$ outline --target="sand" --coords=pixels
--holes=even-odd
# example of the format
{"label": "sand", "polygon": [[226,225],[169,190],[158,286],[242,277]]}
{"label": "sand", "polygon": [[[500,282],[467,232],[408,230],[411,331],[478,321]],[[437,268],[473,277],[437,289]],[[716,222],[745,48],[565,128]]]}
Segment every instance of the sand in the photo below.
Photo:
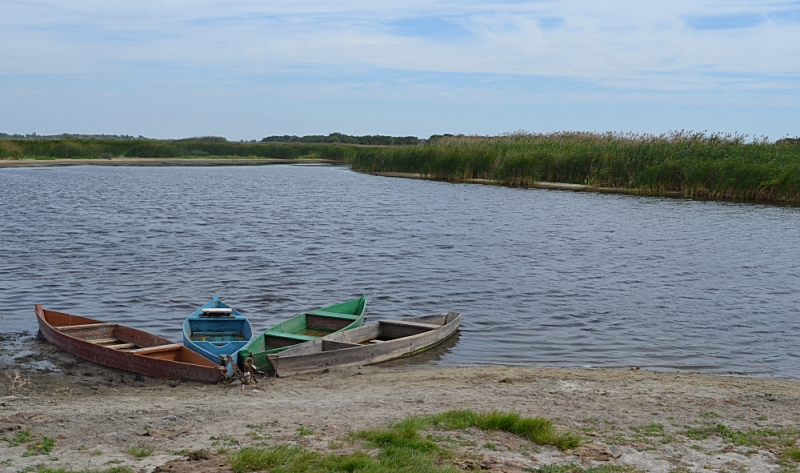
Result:
{"label": "sand", "polygon": [[[510,434],[476,430],[431,432],[459,451],[455,464],[466,470],[518,472],[551,464],[575,464],[584,467],[609,463],[631,465],[645,471],[779,471],[776,447],[737,446],[714,434],[700,441],[687,437],[688,428],[722,425],[743,431],[800,427],[800,383],[794,381],[655,372],[632,369],[556,369],[500,366],[450,367],[431,365],[376,365],[280,379],[263,379],[259,385],[224,384],[214,385],[149,378],[84,362],[31,335],[7,335],[0,356],[0,437],[10,438],[28,429],[33,439],[54,438],[56,443],[49,455],[23,456],[35,442],[6,447],[7,442],[0,442],[0,472],[15,472],[42,464],[52,468],[102,469],[125,464],[137,471],[232,471],[225,463],[224,450],[243,446],[300,445],[323,452],[348,452],[358,447],[347,440],[348,431],[384,426],[413,414],[437,413],[453,409],[503,410],[552,419],[559,429],[582,434],[585,444],[574,451],[562,452],[553,447],[537,446]],[[129,447],[153,447],[152,454],[139,460],[128,452]],[[207,458],[191,460],[187,453],[208,448]]]}

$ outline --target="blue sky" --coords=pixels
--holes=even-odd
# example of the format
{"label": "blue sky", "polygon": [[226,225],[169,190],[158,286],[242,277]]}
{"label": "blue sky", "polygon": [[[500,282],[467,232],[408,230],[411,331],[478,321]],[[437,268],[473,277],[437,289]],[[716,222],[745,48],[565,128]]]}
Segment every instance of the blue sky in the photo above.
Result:
{"label": "blue sky", "polygon": [[800,1],[552,1],[416,0],[369,2],[361,0],[319,1],[165,1],[112,2],[67,0],[26,2],[0,0],[0,133],[113,133],[165,138],[214,135],[235,139],[256,139],[275,134],[376,134],[428,136],[435,133],[494,134],[517,131],[544,132],[568,130],[657,133],[682,129],[734,132],[775,138],[800,135]]}

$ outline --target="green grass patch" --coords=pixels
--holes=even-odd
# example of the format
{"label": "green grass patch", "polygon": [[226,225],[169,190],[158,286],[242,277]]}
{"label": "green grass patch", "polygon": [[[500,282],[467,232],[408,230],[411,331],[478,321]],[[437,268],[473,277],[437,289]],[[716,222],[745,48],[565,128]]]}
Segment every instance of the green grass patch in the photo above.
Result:
{"label": "green grass patch", "polygon": [[306,435],[310,435],[314,433],[314,431],[305,427],[301,425],[296,431],[297,435],[302,436]]}
{"label": "green grass patch", "polygon": [[245,447],[229,455],[229,462],[236,473],[267,471],[271,473],[337,473],[341,472],[380,473],[406,472],[411,473],[455,473],[459,471],[451,467],[439,465],[435,456],[406,448],[402,445],[384,445],[377,459],[361,451],[345,455],[316,453],[297,446],[280,446],[269,449],[249,447]]}
{"label": "green grass patch", "polygon": [[[409,417],[388,427],[351,432],[349,436],[352,442],[360,442],[370,453],[359,450],[350,454],[322,453],[314,452],[298,446],[280,446],[268,448],[246,447],[228,453],[228,460],[236,473],[263,471],[274,473],[337,473],[341,472],[378,473],[456,473],[460,471],[451,464],[458,454],[452,448],[468,444],[476,447],[475,441],[463,442],[448,437],[444,439],[431,435],[423,436],[419,431],[439,426],[452,429],[478,428],[484,430],[501,430],[549,445],[554,445],[563,448],[571,448],[578,445],[578,438],[570,434],[558,434],[550,421],[539,418],[525,418],[517,414],[500,412],[476,413],[469,411],[451,411],[438,415]],[[586,470],[600,472],[625,472],[634,470]],[[496,444],[486,443],[485,448],[496,449]],[[444,446],[437,444],[436,440],[447,441]]]}
{"label": "green grass patch", "polygon": [[138,459],[146,458],[152,454],[155,449],[156,448],[152,446],[141,445],[139,446],[132,446],[126,449],[126,452],[130,455]]}
{"label": "green grass patch", "polygon": [[497,411],[478,413],[468,410],[455,410],[435,415],[416,418],[412,420],[424,429],[428,425],[441,426],[448,429],[465,429],[473,426],[486,431],[498,430],[514,434],[524,438],[538,445],[551,445],[563,450],[571,449],[580,445],[580,437],[571,433],[561,433],[557,431],[550,420],[540,417],[523,417],[515,413]]}
{"label": "green grass patch", "polygon": [[796,463],[800,461],[800,448],[788,448],[781,453],[781,459],[791,461]]}
{"label": "green grass patch", "polygon": [[640,434],[646,437],[659,437],[664,435],[664,429],[663,425],[656,423],[652,423],[648,425],[641,427],[631,427],[631,430]]}
{"label": "green grass patch", "polygon": [[30,443],[27,450],[23,455],[23,457],[33,456],[38,455],[45,454],[49,454],[54,447],[55,443],[55,439],[47,437],[43,437],[41,440],[34,443]]}
{"label": "green grass patch", "polygon": [[33,440],[31,436],[30,430],[25,430],[16,433],[11,438],[1,437],[0,436],[0,440],[6,441],[8,443],[8,447],[15,447],[20,445],[20,444],[29,442]]}

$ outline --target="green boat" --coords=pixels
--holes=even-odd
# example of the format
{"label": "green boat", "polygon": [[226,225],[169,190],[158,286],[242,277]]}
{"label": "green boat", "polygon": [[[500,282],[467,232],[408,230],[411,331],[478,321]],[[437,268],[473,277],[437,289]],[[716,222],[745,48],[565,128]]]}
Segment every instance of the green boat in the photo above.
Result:
{"label": "green boat", "polygon": [[254,367],[259,370],[272,371],[267,356],[278,353],[290,347],[328,335],[332,333],[363,326],[366,303],[366,296],[362,294],[360,298],[305,312],[295,316],[269,329],[255,338],[247,345],[239,351],[239,366],[244,366],[247,359],[251,357]]}

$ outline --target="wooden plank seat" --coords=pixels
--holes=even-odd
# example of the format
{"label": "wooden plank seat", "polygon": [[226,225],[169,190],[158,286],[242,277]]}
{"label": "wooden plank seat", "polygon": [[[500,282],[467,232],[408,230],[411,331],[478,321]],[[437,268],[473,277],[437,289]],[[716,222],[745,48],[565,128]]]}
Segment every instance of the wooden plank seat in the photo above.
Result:
{"label": "wooden plank seat", "polygon": [[355,321],[360,317],[358,315],[337,313],[321,310],[315,310],[313,311],[306,312],[307,315],[312,315],[324,317]]}
{"label": "wooden plank seat", "polygon": [[236,331],[214,332],[201,332],[197,331],[191,333],[192,337],[211,337],[234,336],[243,336],[242,331]]}
{"label": "wooden plank seat", "polygon": [[119,342],[119,340],[115,338],[104,338],[102,339],[88,339],[84,341],[86,341],[95,344],[101,345],[110,344],[115,342]]}
{"label": "wooden plank seat", "polygon": [[356,343],[342,342],[337,341],[323,340],[322,342],[323,346],[321,350],[326,351],[338,350],[350,348],[361,347],[362,345]]}
{"label": "wooden plank seat", "polygon": [[168,345],[163,345],[159,346],[147,347],[132,350],[128,353],[141,354],[148,354],[169,351],[178,350],[184,347],[183,345],[177,344],[170,344]]}
{"label": "wooden plank seat", "polygon": [[109,327],[113,327],[117,325],[116,323],[96,323],[94,324],[73,325],[65,326],[54,326],[54,328],[62,332],[70,331],[74,330],[91,329]]}
{"label": "wooden plank seat", "polygon": [[417,322],[412,322],[401,320],[380,320],[379,322],[380,324],[407,327],[419,328],[427,330],[431,330],[438,329],[442,327],[441,325],[430,324]]}
{"label": "wooden plank seat", "polygon": [[133,348],[137,346],[136,345],[132,343],[118,343],[120,344],[108,345],[104,345],[105,347],[117,350]]}
{"label": "wooden plank seat", "polygon": [[270,337],[300,341],[304,342],[307,341],[312,341],[317,339],[318,337],[295,334],[280,332],[266,332],[264,337]]}

